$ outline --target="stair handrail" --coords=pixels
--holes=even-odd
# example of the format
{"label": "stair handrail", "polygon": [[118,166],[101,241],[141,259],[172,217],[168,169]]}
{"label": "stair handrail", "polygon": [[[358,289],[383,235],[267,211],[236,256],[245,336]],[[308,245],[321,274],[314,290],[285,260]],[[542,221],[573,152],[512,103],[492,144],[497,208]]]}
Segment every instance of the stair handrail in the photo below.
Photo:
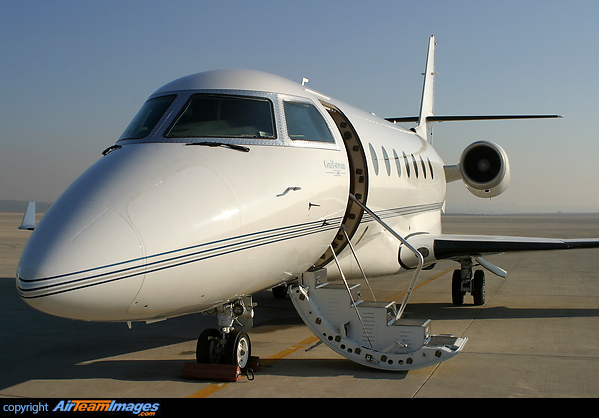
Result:
{"label": "stair handrail", "polygon": [[341,229],[345,237],[349,247],[356,262],[361,272],[363,278],[369,290],[374,301],[376,301],[376,297],[371,286],[369,281],[360,263],[347,231],[346,225],[342,224]]}
{"label": "stair handrail", "polygon": [[352,307],[354,308],[355,312],[360,323],[365,336],[371,348],[373,348],[372,341],[371,341],[364,323],[359,311],[357,304],[352,295],[349,285],[343,272],[341,266],[333,248],[331,244],[330,246],[331,250],[335,261],[340,273],[343,282],[350,299]]}
{"label": "stair handrail", "polygon": [[376,221],[388,231],[411,251],[416,257],[418,261],[418,265],[403,300],[399,310],[396,315],[394,320],[396,321],[400,319],[404,311],[424,264],[424,258],[420,252],[410,244],[403,237],[398,234],[370,209],[356,198],[351,192],[348,196],[365,211]]}

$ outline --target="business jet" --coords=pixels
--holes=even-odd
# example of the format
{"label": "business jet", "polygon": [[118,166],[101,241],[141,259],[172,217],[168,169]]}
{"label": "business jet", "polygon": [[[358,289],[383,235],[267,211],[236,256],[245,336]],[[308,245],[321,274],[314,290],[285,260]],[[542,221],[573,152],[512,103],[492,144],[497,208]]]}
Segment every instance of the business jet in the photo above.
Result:
{"label": "business jet", "polygon": [[[505,277],[505,271],[480,257],[503,252],[599,247],[599,240],[565,240],[442,234],[441,218],[448,182],[461,180],[476,197],[491,198],[505,191],[510,179],[508,156],[500,146],[486,141],[477,141],[465,148],[457,165],[445,165],[432,146],[431,124],[438,121],[525,118],[552,118],[560,115],[438,116],[433,114],[434,50],[434,36],[429,41],[420,111],[417,117],[384,119],[310,89],[304,80],[300,83],[254,70],[222,70],[205,72],[180,78],[154,91],[114,145],[61,195],[34,230],[19,261],[16,282],[19,295],[32,307],[52,315],[88,321],[154,322],[186,314],[202,312],[216,315],[218,327],[203,331],[197,341],[197,362],[248,365],[252,351],[248,332],[256,309],[251,294],[271,288],[276,296],[289,295],[303,320],[322,342],[343,356],[364,366],[389,370],[409,370],[438,363],[459,354],[467,338],[431,334],[430,320],[405,319],[403,313],[420,272],[441,260],[455,260],[459,265],[452,277],[452,302],[460,306],[469,292],[478,306],[485,303],[484,269]],[[361,285],[349,282],[402,272],[413,274],[403,302],[381,301],[362,295]],[[413,130],[399,126],[403,122],[416,122]]]}

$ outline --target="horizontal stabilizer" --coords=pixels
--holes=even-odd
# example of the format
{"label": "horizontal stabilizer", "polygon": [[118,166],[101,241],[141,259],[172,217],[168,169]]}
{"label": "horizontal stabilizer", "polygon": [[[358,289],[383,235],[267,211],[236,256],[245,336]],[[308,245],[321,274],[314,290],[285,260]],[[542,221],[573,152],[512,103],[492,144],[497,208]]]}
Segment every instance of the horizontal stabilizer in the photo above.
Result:
{"label": "horizontal stabilizer", "polygon": [[[482,115],[446,116],[439,116],[435,115],[433,116],[428,116],[426,119],[427,122],[461,121],[472,121],[495,120],[504,120],[527,119],[539,119],[560,118],[564,115]],[[411,117],[406,117],[386,118],[387,121],[397,123],[402,123],[419,122],[419,117],[415,116]]]}
{"label": "horizontal stabilizer", "polygon": [[19,227],[19,229],[26,230],[35,230],[35,221],[36,209],[34,201],[29,201],[27,208],[23,217],[22,223]]}

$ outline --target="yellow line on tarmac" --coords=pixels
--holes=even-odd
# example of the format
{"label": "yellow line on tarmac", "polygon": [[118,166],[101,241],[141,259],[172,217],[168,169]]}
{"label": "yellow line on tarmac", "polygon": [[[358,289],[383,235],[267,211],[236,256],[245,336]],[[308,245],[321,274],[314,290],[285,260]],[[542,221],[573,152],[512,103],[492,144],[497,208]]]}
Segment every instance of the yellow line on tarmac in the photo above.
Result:
{"label": "yellow line on tarmac", "polygon": [[[307,346],[316,343],[319,338],[314,335],[293,346],[265,359],[260,359],[263,366],[269,365],[278,360],[282,359]],[[213,383],[206,387],[192,394],[187,398],[206,398],[230,385],[232,382],[225,383],[220,382],[218,383]],[[453,269],[448,269],[434,276],[415,286],[415,290],[427,284],[449,272]],[[405,291],[388,300],[390,301],[397,299],[405,295],[406,291]]]}
{"label": "yellow line on tarmac", "polygon": [[205,398],[219,391],[229,385],[231,383],[213,383],[208,386],[198,391],[187,397],[188,398]]}
{"label": "yellow line on tarmac", "polygon": [[303,348],[309,345],[316,343],[319,339],[314,334],[308,338],[295,345],[263,360],[261,360],[262,365],[267,366],[278,360],[282,359]]}

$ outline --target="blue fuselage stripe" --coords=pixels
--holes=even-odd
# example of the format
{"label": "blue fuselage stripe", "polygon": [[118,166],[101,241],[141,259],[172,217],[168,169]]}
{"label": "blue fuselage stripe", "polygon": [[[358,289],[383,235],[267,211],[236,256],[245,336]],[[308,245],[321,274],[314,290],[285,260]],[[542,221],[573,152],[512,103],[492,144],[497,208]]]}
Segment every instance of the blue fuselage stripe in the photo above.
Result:
{"label": "blue fuselage stripe", "polygon": [[[285,241],[337,229],[342,218],[334,218],[256,232],[159,253],[149,256],[59,275],[29,280],[18,278],[18,282],[27,283],[47,283],[52,280],[63,279],[58,283],[52,283],[30,288],[17,287],[22,298],[37,298],[71,291],[112,282],[176,267],[279,242]],[[383,210],[375,213],[382,219],[411,215],[438,210],[442,207],[442,203],[436,203]],[[360,223],[366,223],[375,221],[370,215],[365,213]],[[77,277],[78,275],[91,273],[99,272],[91,276]],[[122,267],[105,272],[100,271],[116,267]],[[48,292],[34,295],[30,293],[44,291]],[[159,257],[168,257],[163,259]]]}

